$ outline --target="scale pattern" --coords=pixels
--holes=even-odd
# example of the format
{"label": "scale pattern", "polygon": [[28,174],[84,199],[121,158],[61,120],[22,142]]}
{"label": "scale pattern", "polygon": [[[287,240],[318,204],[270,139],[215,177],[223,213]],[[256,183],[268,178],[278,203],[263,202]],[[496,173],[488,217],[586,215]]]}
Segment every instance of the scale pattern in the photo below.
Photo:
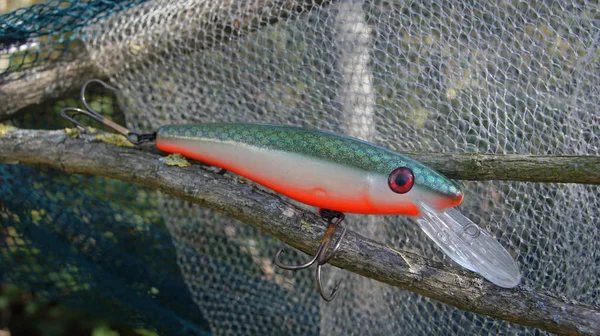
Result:
{"label": "scale pattern", "polygon": [[381,147],[353,138],[322,131],[288,126],[278,126],[254,124],[212,123],[180,126],[174,125],[162,126],[157,133],[158,140],[173,138],[194,138],[212,141],[237,143],[241,146],[250,146],[300,154],[359,168],[368,172],[377,172],[386,176],[394,169],[398,167],[407,167],[412,169],[417,184],[429,186],[432,190],[439,190],[444,193],[458,193],[459,187],[441,175],[419,163],[409,158]]}

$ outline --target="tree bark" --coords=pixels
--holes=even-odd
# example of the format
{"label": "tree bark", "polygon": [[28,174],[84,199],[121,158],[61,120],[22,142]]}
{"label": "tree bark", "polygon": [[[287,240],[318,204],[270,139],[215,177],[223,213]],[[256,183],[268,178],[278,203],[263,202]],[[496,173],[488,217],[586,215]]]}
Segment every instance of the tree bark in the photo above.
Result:
{"label": "tree bark", "polygon": [[467,153],[426,153],[404,152],[407,156],[432,167],[451,178],[462,180],[498,180],[532,182],[559,183],[600,184],[600,157],[596,156],[561,155],[530,155],[508,154],[498,155]]}
{"label": "tree bark", "polygon": [[[0,162],[50,166],[74,174],[100,175],[157,189],[179,198],[214,210],[256,227],[309,254],[316,251],[325,228],[325,222],[315,214],[300,209],[269,192],[227,176],[222,176],[198,165],[183,168],[168,166],[152,145],[133,148],[120,147],[97,141],[95,135],[84,135],[77,139],[72,138],[63,131],[1,129],[0,134]],[[361,275],[450,304],[462,309],[553,332],[572,335],[584,334],[591,335],[600,333],[600,307],[556,298],[520,285],[513,289],[503,289],[490,283],[473,273],[444,265],[405,251],[395,250],[352,232],[348,232],[340,250],[330,262],[336,266]],[[445,156],[452,159],[445,163],[446,170],[451,168],[449,162],[460,163],[459,155],[442,154],[442,158],[429,154],[423,162],[438,169]],[[531,165],[552,163],[553,157],[529,161],[524,156],[517,160],[494,155],[494,160],[503,164],[527,162]],[[452,170],[459,172],[470,167],[457,165]],[[477,155],[479,161],[489,162],[485,156]],[[599,165],[597,158],[588,165]],[[577,164],[569,169],[579,169]],[[486,173],[479,173],[482,178]]]}
{"label": "tree bark", "polygon": [[87,58],[87,53],[82,48],[73,53],[77,59],[70,61],[64,61],[39,66],[8,74],[0,79],[0,120],[8,119],[15,115],[19,110],[30,105],[39,104],[47,100],[61,97],[68,93],[81,87],[86,80],[97,77],[104,78]]}

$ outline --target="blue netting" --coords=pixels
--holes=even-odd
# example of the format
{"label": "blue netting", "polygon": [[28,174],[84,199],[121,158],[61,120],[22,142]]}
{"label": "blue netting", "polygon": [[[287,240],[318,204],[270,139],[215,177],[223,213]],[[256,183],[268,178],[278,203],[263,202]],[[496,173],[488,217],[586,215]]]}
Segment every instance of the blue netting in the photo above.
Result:
{"label": "blue netting", "polygon": [[[170,237],[155,208],[154,191],[103,178],[72,176],[55,170],[6,165],[0,165],[0,197],[1,202],[0,233],[0,283],[10,283],[35,292],[43,297],[67,304],[75,308],[133,326],[156,330],[162,335],[210,335],[210,327],[186,287],[177,264],[177,256]],[[224,290],[222,285],[196,279],[201,284],[192,289],[200,295],[201,303],[217,307],[210,314],[218,314],[221,309],[225,315],[241,315],[249,310],[254,311],[257,319],[279,321],[271,327],[274,334],[283,334],[287,324],[305,325],[304,334],[318,334],[318,316],[311,312],[310,307],[287,300],[288,292],[275,284],[269,284],[259,277],[241,274],[234,281],[250,296],[244,305],[238,305],[240,292]],[[237,272],[232,267],[206,255],[190,246],[184,254],[196,259],[198,266],[211,273],[211,277],[229,277]],[[243,334],[259,334],[253,329],[239,329]],[[309,304],[316,305],[318,297]]]}
{"label": "blue netting", "polygon": [[177,257],[169,235],[152,205],[152,192],[141,188],[101,178],[70,176],[56,170],[0,165],[2,212],[0,219],[0,282],[16,284],[25,289],[33,290],[45,297],[68,303],[75,307],[133,325],[155,329],[164,334],[208,334],[209,327],[198,308],[191,299],[177,266]]}
{"label": "blue netting", "polygon": [[29,67],[49,61],[55,61],[60,59],[80,45],[79,39],[83,37],[81,29],[118,12],[146,1],[147,0],[103,0],[99,1],[51,1],[20,9],[0,16],[0,55],[8,53],[9,66],[0,66],[0,74],[19,70],[25,67]]}

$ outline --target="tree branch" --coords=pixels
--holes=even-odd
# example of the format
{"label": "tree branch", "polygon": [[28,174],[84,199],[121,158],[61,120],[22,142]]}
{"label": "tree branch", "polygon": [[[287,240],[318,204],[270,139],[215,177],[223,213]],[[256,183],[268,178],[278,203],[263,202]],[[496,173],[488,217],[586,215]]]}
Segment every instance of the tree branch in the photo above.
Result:
{"label": "tree branch", "polygon": [[[325,224],[317,215],[300,209],[271,193],[212,172],[198,165],[182,168],[165,165],[163,159],[152,146],[133,148],[120,147],[96,141],[95,135],[85,135],[80,139],[73,139],[63,131],[54,131],[6,129],[0,131],[0,163],[39,164],[56,168],[75,174],[100,175],[157,189],[179,198],[223,213],[266,232],[307,253],[314,253],[324,232]],[[333,265],[364,276],[450,304],[462,309],[557,333],[572,334],[600,334],[600,307],[558,299],[522,286],[512,289],[503,289],[485,281],[474,273],[449,267],[408,252],[395,250],[363,237],[353,232],[348,232],[340,251],[331,261]],[[428,155],[428,163],[440,162],[434,155]]]}
{"label": "tree branch", "polygon": [[0,81],[0,120],[8,119],[14,115],[21,109],[27,106],[44,102],[45,100],[58,98],[68,93],[81,87],[86,80],[97,77],[103,77],[89,59],[87,52],[82,48],[72,54],[77,59],[70,61],[67,60],[50,64],[46,64],[5,75]]}
{"label": "tree branch", "polygon": [[600,184],[600,156],[552,155],[526,155],[510,154],[496,155],[469,153],[421,153],[407,152],[403,154],[434,168],[450,178],[462,180],[497,180],[512,181],[558,183]]}

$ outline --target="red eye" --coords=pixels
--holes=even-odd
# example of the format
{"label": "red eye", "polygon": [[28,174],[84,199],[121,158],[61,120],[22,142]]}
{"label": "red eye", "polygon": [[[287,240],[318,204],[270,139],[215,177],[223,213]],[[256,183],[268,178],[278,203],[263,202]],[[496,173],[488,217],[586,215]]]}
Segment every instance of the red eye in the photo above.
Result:
{"label": "red eye", "polygon": [[414,184],[414,176],[412,170],[406,167],[399,167],[390,173],[388,180],[388,184],[391,190],[397,193],[402,194],[406,193],[411,190]]}

